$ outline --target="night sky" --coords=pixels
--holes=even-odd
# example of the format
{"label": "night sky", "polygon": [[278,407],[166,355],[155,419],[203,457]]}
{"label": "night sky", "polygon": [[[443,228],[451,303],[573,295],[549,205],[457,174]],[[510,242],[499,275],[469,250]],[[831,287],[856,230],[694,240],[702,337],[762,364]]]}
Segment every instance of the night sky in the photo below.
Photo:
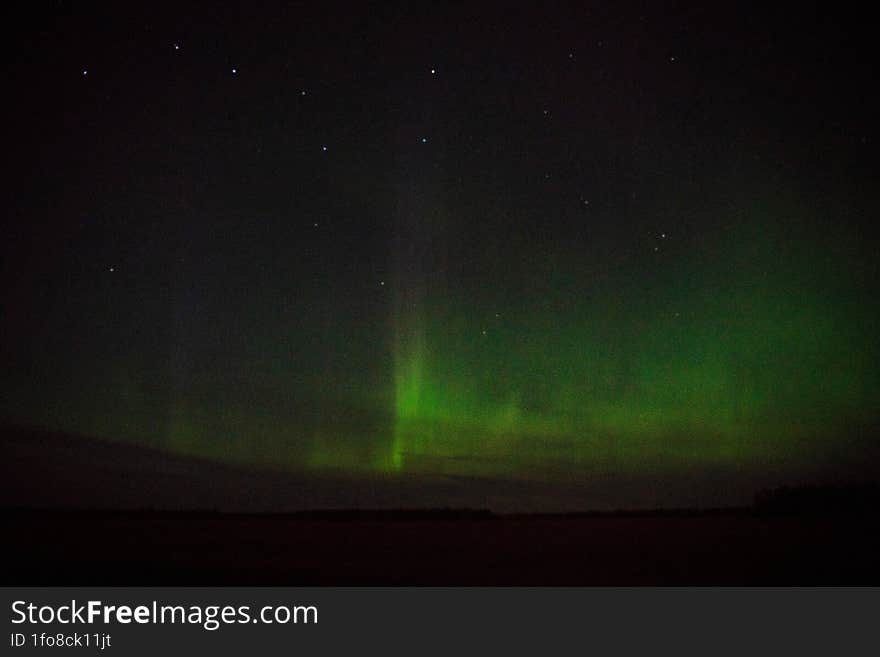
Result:
{"label": "night sky", "polygon": [[710,479],[726,481],[721,501],[748,498],[756,485],[872,479],[880,473],[880,294],[875,26],[829,5],[792,12],[737,3],[350,3],[133,6],[54,2],[6,17],[5,147],[0,417],[7,423],[44,427],[254,468],[407,481],[528,482],[532,487],[622,482],[603,504],[662,503],[662,490],[697,481],[679,501],[700,506]]}

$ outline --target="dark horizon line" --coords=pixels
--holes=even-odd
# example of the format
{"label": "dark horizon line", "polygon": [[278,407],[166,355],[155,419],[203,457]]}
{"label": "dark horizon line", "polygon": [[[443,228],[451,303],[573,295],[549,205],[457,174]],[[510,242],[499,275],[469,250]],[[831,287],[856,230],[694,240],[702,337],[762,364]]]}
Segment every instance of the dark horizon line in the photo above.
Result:
{"label": "dark horizon line", "polygon": [[[191,517],[219,516],[235,518],[348,521],[357,520],[405,521],[410,520],[492,520],[527,518],[565,518],[684,517],[753,515],[759,516],[786,515],[858,514],[870,512],[864,505],[841,506],[767,506],[758,503],[746,506],[625,508],[608,510],[590,509],[575,511],[500,512],[489,509],[416,507],[412,508],[367,508],[313,509],[289,511],[233,511],[211,508],[167,509],[144,507],[130,508],[40,507],[0,507],[0,513],[7,515],[49,515],[158,516]],[[880,485],[872,488],[880,492]]]}

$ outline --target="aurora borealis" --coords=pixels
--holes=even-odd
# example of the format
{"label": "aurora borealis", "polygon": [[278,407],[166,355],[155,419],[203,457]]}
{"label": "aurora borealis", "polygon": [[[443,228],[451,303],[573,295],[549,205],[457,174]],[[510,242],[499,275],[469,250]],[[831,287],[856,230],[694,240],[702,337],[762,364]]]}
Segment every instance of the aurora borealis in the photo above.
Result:
{"label": "aurora borealis", "polygon": [[[834,227],[809,226],[800,207],[777,207],[758,199],[753,207],[740,209],[734,230],[702,238],[703,250],[687,244],[687,256],[673,246],[673,234],[654,237],[664,252],[653,258],[632,257],[598,281],[582,274],[584,264],[576,254],[554,254],[546,263],[530,295],[502,306],[517,322],[452,303],[440,309],[422,297],[402,327],[395,353],[395,437],[392,465],[512,473],[534,472],[548,467],[640,469],[727,463],[745,465],[783,457],[799,461],[828,459],[829,436],[870,424],[877,409],[876,322],[871,299],[858,297],[858,288],[866,272],[860,269],[855,238],[838,234],[823,241],[818,237]],[[470,463],[467,457],[476,453],[485,459]]]}
{"label": "aurora borealis", "polygon": [[20,162],[7,212],[2,417],[7,422],[68,431],[251,467],[375,477],[440,477],[576,483],[612,477],[666,480],[720,472],[743,485],[729,499],[746,497],[756,472],[770,482],[877,477],[880,386],[878,215],[875,162],[877,96],[852,25],[805,12],[793,29],[784,14],[644,6],[498,12],[493,7],[414,9],[393,3],[348,14],[282,5],[241,23],[232,11],[162,11],[140,22],[107,13],[98,22],[84,10],[36,11],[22,31],[34,40],[33,57],[13,57],[14,121],[21,128],[9,152]]}

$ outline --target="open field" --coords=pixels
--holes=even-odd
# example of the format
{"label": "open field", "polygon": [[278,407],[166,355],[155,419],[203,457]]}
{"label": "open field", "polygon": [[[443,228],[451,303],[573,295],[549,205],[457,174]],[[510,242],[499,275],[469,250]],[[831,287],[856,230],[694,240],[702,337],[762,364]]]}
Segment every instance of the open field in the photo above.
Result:
{"label": "open field", "polygon": [[691,514],[496,516],[485,514],[380,513],[320,514],[234,514],[159,512],[68,512],[20,511],[5,513],[7,561],[5,584],[160,585],[661,585],[856,585],[880,583],[878,519],[874,516],[756,515],[745,511]]}

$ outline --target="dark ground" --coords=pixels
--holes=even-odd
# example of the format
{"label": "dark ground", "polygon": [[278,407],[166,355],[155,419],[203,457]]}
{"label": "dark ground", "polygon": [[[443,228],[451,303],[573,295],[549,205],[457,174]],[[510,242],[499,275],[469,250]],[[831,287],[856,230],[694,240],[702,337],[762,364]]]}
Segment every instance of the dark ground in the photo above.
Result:
{"label": "dark ground", "polygon": [[748,585],[880,585],[878,522],[876,515],[781,514],[763,515],[744,510],[674,514],[501,516],[474,513],[284,514],[238,514],[158,512],[92,512],[6,511],[5,518],[7,562],[4,584],[88,585]]}
{"label": "dark ground", "polygon": [[[1,583],[8,585],[686,585],[880,585],[880,515],[880,487],[802,487],[765,490],[750,508],[699,511],[565,514],[501,514],[456,510],[470,506],[448,482],[403,481],[392,486],[381,481],[316,478],[270,471],[252,471],[149,449],[66,434],[0,425],[0,503],[6,559]],[[534,492],[526,487],[486,480],[484,500],[489,508],[502,509],[511,499],[522,505]],[[284,503],[283,511],[312,508],[373,508],[385,511],[330,511],[267,513]],[[442,507],[448,510],[394,511],[395,505],[411,509]]]}

